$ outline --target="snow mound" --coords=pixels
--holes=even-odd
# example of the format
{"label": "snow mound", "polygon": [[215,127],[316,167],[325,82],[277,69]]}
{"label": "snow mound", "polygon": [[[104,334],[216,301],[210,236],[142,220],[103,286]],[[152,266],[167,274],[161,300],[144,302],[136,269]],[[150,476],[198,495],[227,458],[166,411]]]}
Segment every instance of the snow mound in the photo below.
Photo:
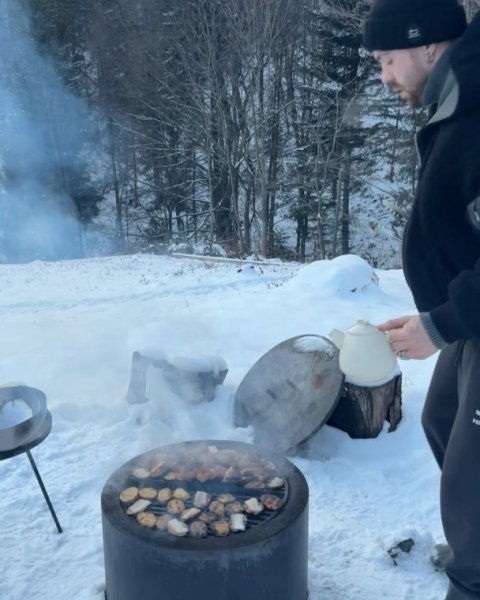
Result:
{"label": "snow mound", "polygon": [[371,287],[378,289],[378,278],[373,269],[364,259],[355,255],[343,255],[330,260],[324,260],[316,261],[302,268],[297,274],[287,285],[291,291],[297,289],[304,292],[306,288],[322,295],[329,295],[333,294],[348,295],[362,292]]}

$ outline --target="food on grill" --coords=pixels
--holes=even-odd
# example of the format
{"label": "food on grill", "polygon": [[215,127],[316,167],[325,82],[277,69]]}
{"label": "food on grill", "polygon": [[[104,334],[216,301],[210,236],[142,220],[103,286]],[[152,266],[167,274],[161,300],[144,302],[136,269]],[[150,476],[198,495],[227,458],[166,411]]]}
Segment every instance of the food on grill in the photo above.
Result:
{"label": "food on grill", "polygon": [[[158,453],[143,464],[131,470],[131,478],[119,495],[124,508],[128,515],[134,515],[141,526],[168,531],[172,536],[201,538],[209,535],[222,536],[245,531],[248,526],[250,516],[260,515],[264,511],[277,512],[285,503],[286,481],[280,475],[279,466],[272,460],[262,457],[255,452],[244,452],[201,443],[188,445],[175,452]],[[164,486],[153,483],[151,478],[161,481]]]}
{"label": "food on grill", "polygon": [[201,512],[201,510],[197,508],[193,507],[187,509],[182,512],[180,518],[183,522],[187,522],[192,520],[196,518]]}
{"label": "food on grill", "polygon": [[223,517],[225,513],[225,505],[221,502],[217,500],[213,500],[209,505],[209,511],[216,515],[218,519],[218,517]]}
{"label": "food on grill", "polygon": [[214,471],[215,475],[215,479],[223,479],[227,470],[228,469],[224,466],[218,465],[211,469]]}
{"label": "food on grill", "polygon": [[157,520],[156,516],[152,513],[142,511],[136,515],[136,519],[139,524],[145,527],[150,528],[154,528],[156,524],[156,520]]}
{"label": "food on grill", "polygon": [[266,469],[270,471],[274,471],[277,470],[275,463],[268,459],[262,458],[260,461],[261,463],[265,468]]}
{"label": "food on grill", "polygon": [[242,514],[235,513],[230,516],[230,528],[232,532],[236,532],[245,531],[248,520],[246,516]]}
{"label": "food on grill", "polygon": [[241,475],[240,471],[237,467],[231,466],[226,471],[223,477],[223,482],[235,482],[240,480],[241,479]]}
{"label": "food on grill", "polygon": [[210,524],[210,527],[214,535],[221,537],[229,535],[230,531],[230,526],[228,522],[224,520],[217,520]]}
{"label": "food on grill", "polygon": [[167,459],[166,455],[157,455],[155,461],[149,471],[150,477],[158,477],[162,475],[166,470],[168,466]]}
{"label": "food on grill", "polygon": [[230,449],[222,449],[218,450],[215,454],[215,459],[217,462],[226,466],[229,466],[238,461],[239,455],[235,450]]}
{"label": "food on grill", "polygon": [[172,515],[168,514],[164,514],[156,518],[156,525],[157,529],[161,530],[165,530],[167,527],[168,522],[172,520],[174,518]]}
{"label": "food on grill", "polygon": [[264,494],[260,496],[260,501],[262,502],[266,509],[273,511],[279,510],[282,505],[282,499],[277,496],[269,494]]}
{"label": "food on grill", "polygon": [[184,501],[190,498],[190,496],[191,496],[189,492],[183,488],[176,488],[173,493],[173,497]]}
{"label": "food on grill", "polygon": [[225,514],[227,515],[231,515],[237,513],[242,513],[244,510],[243,503],[239,501],[235,501],[225,505]]}
{"label": "food on grill", "polygon": [[272,489],[277,489],[281,488],[285,486],[285,481],[282,477],[276,476],[268,481],[266,486]]}
{"label": "food on grill", "polygon": [[244,487],[247,489],[263,489],[266,487],[264,481],[253,480],[255,481],[250,481],[246,483]]}
{"label": "food on grill", "polygon": [[132,474],[134,478],[139,479],[144,479],[148,477],[149,477],[149,470],[146,470],[148,469],[142,467],[138,467],[138,468],[133,469]]}
{"label": "food on grill", "polygon": [[174,498],[167,503],[167,509],[169,513],[174,515],[181,514],[185,509],[185,505],[183,501],[179,499]]}
{"label": "food on grill", "polygon": [[255,515],[259,514],[263,511],[264,507],[262,503],[255,497],[250,498],[244,502],[244,507],[246,512]]}
{"label": "food on grill", "polygon": [[235,501],[237,499],[232,494],[228,493],[222,493],[218,495],[217,494],[216,500],[225,504],[231,503]]}
{"label": "food on grill", "polygon": [[208,524],[212,523],[218,519],[217,515],[213,513],[206,511],[208,512],[202,512],[197,519]]}
{"label": "food on grill", "polygon": [[265,471],[262,467],[256,466],[250,466],[242,468],[240,472],[241,476],[243,480],[263,480],[265,476]]}
{"label": "food on grill", "polygon": [[157,501],[161,504],[166,504],[168,501],[172,499],[173,494],[171,489],[169,488],[163,488],[158,491],[157,497]]}
{"label": "food on grill", "polygon": [[139,499],[130,506],[127,509],[127,514],[130,515],[134,515],[140,512],[145,510],[151,503],[151,501],[143,499]]}
{"label": "food on grill", "polygon": [[183,537],[188,534],[189,528],[186,524],[181,521],[177,519],[171,519],[167,524],[167,529],[169,533],[175,536],[179,537]]}
{"label": "food on grill", "polygon": [[181,469],[179,472],[179,479],[187,482],[195,480],[197,474],[196,469]]}
{"label": "food on grill", "polygon": [[211,500],[211,495],[204,491],[197,491],[195,494],[194,498],[193,503],[194,506],[201,509],[207,507]]}
{"label": "food on grill", "polygon": [[215,479],[216,475],[216,473],[215,469],[210,468],[210,469],[203,468],[199,468],[197,471],[196,475],[196,479],[201,482],[204,482],[209,481]]}
{"label": "food on grill", "polygon": [[194,538],[202,538],[207,537],[208,533],[208,528],[206,523],[202,521],[198,520],[190,523],[189,529],[190,535]]}
{"label": "food on grill", "polygon": [[[134,478],[143,479],[147,477],[161,477],[166,481],[183,481],[190,482],[196,480],[202,482],[206,482],[218,479],[227,482],[263,482],[269,478],[273,482],[270,488],[283,487],[284,481],[279,477],[273,477],[274,473],[278,468],[273,461],[259,456],[255,453],[242,453],[227,448],[222,449],[204,444],[200,444],[183,448],[175,454],[157,454],[145,467],[139,467],[133,470]],[[260,485],[255,483],[252,488]]]}
{"label": "food on grill", "polygon": [[139,491],[137,487],[132,486],[125,489],[120,493],[119,497],[122,503],[129,503],[134,501],[138,497],[138,493]]}
{"label": "food on grill", "polygon": [[157,496],[157,490],[153,488],[149,487],[144,487],[146,488],[141,488],[139,491],[139,495],[140,497],[145,499],[152,500]]}

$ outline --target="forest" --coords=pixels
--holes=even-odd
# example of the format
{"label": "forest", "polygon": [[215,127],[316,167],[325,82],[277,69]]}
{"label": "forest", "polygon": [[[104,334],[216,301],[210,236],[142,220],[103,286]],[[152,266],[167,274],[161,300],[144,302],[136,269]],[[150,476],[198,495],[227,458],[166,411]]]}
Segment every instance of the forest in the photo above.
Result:
{"label": "forest", "polygon": [[[414,135],[425,119],[425,110],[411,110],[381,86],[377,64],[362,47],[362,22],[369,4],[362,0],[0,0],[4,17],[1,31],[0,115],[4,135],[0,145],[0,262],[81,257],[100,253],[165,252],[172,248],[188,251],[201,247],[205,253],[312,261],[355,252],[380,267],[400,266],[400,240],[413,195],[417,168]],[[467,14],[474,15],[480,0],[468,0]]]}

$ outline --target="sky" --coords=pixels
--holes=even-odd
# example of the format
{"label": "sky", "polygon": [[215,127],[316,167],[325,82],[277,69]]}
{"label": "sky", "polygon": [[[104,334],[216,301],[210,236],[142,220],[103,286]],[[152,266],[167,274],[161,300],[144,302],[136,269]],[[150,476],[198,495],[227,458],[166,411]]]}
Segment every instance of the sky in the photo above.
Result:
{"label": "sky", "polygon": [[[11,265],[0,263],[0,328],[1,334],[0,385],[21,383],[44,391],[53,421],[53,432],[32,452],[64,532],[58,534],[25,454],[0,462],[2,539],[0,569],[0,600],[101,600],[105,589],[100,498],[104,483],[115,470],[133,457],[166,444],[199,439],[255,442],[253,427],[234,427],[233,417],[236,389],[258,360],[276,345],[297,335],[327,336],[333,328],[346,330],[360,318],[375,323],[416,311],[401,270],[377,270],[354,254],[305,265],[272,261],[256,265],[181,259],[169,256],[133,255]],[[401,361],[403,417],[396,431],[388,433],[388,423],[376,439],[352,439],[344,432],[324,424],[301,452],[287,456],[302,471],[309,485],[309,600],[439,600],[447,586],[446,576],[434,570],[429,560],[435,544],[444,541],[438,508],[439,472],[421,430],[420,414],[436,356],[423,361]],[[213,402],[194,402],[154,383],[155,374],[149,373],[149,402],[131,405],[125,401],[133,351],[185,364],[212,360],[229,368],[223,385],[216,387]],[[387,549],[410,537],[415,543],[410,553],[401,553],[395,566]]]}

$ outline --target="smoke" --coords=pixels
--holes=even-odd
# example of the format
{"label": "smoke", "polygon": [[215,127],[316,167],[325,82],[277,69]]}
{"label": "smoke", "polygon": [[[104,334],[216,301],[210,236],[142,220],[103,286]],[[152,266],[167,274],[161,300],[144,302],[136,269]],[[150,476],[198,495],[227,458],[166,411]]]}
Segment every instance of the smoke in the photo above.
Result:
{"label": "smoke", "polygon": [[80,157],[87,130],[88,122],[85,106],[64,85],[51,60],[40,53],[33,38],[30,18],[20,0],[0,0],[0,125],[2,134],[0,138],[0,261],[14,262],[41,259],[73,258],[83,256],[82,230],[78,208],[74,201],[75,192],[85,170]]}

